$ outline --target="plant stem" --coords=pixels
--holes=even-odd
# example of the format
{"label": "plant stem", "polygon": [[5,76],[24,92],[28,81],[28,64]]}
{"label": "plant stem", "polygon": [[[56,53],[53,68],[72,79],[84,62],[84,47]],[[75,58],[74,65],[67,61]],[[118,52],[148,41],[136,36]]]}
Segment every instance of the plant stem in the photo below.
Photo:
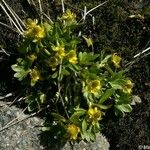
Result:
{"label": "plant stem", "polygon": [[105,67],[111,75],[112,73],[113,75],[113,71],[112,70],[109,66],[105,65]]}
{"label": "plant stem", "polygon": [[59,93],[58,98],[59,100],[59,97],[64,108],[64,110],[67,116],[68,119],[69,117],[68,113],[65,107],[65,104],[62,97],[60,91],[61,93],[61,83],[60,85],[61,79],[62,65],[62,58],[61,61],[59,68],[58,79],[58,95]]}

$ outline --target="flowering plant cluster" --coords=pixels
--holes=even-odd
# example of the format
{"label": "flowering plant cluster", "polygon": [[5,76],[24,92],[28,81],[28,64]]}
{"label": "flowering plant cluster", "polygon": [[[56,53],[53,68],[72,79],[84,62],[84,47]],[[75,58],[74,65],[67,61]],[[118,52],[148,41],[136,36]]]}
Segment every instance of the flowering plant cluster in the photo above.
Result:
{"label": "flowering plant cluster", "polygon": [[[100,125],[107,111],[111,108],[114,108],[115,115],[123,115],[127,112],[131,112],[132,92],[133,84],[130,79],[125,76],[125,72],[121,67],[121,58],[117,53],[113,54],[107,55],[102,51],[91,52],[91,46],[93,50],[93,43],[91,39],[85,36],[77,36],[75,30],[78,26],[76,19],[76,15],[69,10],[67,10],[61,18],[60,16],[56,22],[43,22],[41,23],[36,20],[28,19],[26,22],[26,29],[23,35],[23,41],[19,48],[20,56],[17,60],[16,64],[12,65],[12,68],[15,72],[14,76],[25,85],[27,90],[25,99],[28,106],[28,111],[37,111],[49,105],[48,113],[50,122],[45,129],[53,129],[52,127],[60,126],[59,131],[57,136],[61,135],[68,140],[75,140],[79,139],[94,140],[96,133],[100,131]],[[82,38],[87,44],[84,49],[80,48],[80,42]]]}

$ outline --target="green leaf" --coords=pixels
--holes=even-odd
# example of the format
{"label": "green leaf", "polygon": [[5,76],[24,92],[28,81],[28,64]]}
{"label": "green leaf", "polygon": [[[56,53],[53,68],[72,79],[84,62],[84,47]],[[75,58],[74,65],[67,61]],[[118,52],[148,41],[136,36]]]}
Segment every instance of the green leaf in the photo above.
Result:
{"label": "green leaf", "polygon": [[123,75],[125,71],[123,70],[122,70],[118,72],[114,72],[112,76],[112,80],[122,79],[123,77]]}
{"label": "green leaf", "polygon": [[46,32],[50,32],[51,33],[53,29],[53,28],[52,24],[48,23],[45,22],[43,25],[44,28]]}
{"label": "green leaf", "polygon": [[30,112],[36,109],[37,107],[36,108],[37,104],[36,101],[31,101],[28,105],[28,111]]}
{"label": "green leaf", "polygon": [[32,88],[36,83],[38,81],[35,81],[35,80],[31,78],[31,83],[30,84]]}
{"label": "green leaf", "polygon": [[88,47],[93,46],[93,42],[91,38],[88,38],[84,36],[82,36],[86,42],[88,46]]}
{"label": "green leaf", "polygon": [[30,71],[28,69],[27,71],[22,69],[22,70],[14,74],[14,76],[16,79],[17,77],[19,81],[23,80],[28,74]]}
{"label": "green leaf", "polygon": [[15,64],[10,67],[14,70],[12,71],[18,72],[23,70],[23,68],[22,67],[17,65],[18,64]]}
{"label": "green leaf", "polygon": [[27,40],[23,42],[23,45],[22,43],[18,49],[19,53],[27,53],[29,50],[30,45],[30,41],[28,40]]}
{"label": "green leaf", "polygon": [[53,74],[52,75],[51,77],[54,79],[57,78],[58,75],[58,71],[57,71]]}
{"label": "green leaf", "polygon": [[39,97],[41,105],[42,104],[44,103],[46,99],[46,95],[42,93],[41,93]]}
{"label": "green leaf", "polygon": [[49,57],[50,55],[51,57],[51,53],[46,49],[44,49],[45,54]]}
{"label": "green leaf", "polygon": [[99,102],[99,104],[102,104],[104,102],[114,94],[115,90],[113,89],[107,89],[100,99]]}
{"label": "green leaf", "polygon": [[95,54],[91,52],[92,53],[82,52],[84,53],[80,52],[79,55],[79,63],[82,64],[86,65],[90,65],[94,63],[93,61],[98,57],[99,57],[99,54]]}
{"label": "green leaf", "polygon": [[108,61],[109,59],[112,55],[108,55],[100,62],[99,67],[104,67]]}
{"label": "green leaf", "polygon": [[68,122],[67,121],[62,115],[55,113],[51,113],[51,115],[60,121],[64,122]]}
{"label": "green leaf", "polygon": [[69,119],[71,122],[79,124],[78,123],[80,122],[79,117],[83,116],[84,114],[85,116],[86,110],[79,110],[73,114]]}
{"label": "green leaf", "polygon": [[14,70],[16,73],[14,75],[15,78],[18,78],[19,81],[23,80],[28,74],[30,71],[31,62],[27,59],[25,60],[21,59],[23,58],[18,58],[17,60],[17,64],[15,64],[11,66],[12,70]]}
{"label": "green leaf", "polygon": [[116,90],[118,89],[122,89],[125,82],[123,79],[116,79],[116,80],[109,82],[112,88]]}
{"label": "green leaf", "polygon": [[66,76],[70,75],[70,72],[68,71],[64,68],[62,68],[61,74]]}
{"label": "green leaf", "polygon": [[96,133],[100,130],[100,126],[98,121],[97,123],[95,123],[93,127],[94,133]]}
{"label": "green leaf", "polygon": [[89,72],[95,74],[95,75],[99,75],[100,70],[99,69],[97,65],[98,64],[94,64],[90,66],[88,70]]}
{"label": "green leaf", "polygon": [[82,122],[82,130],[84,133],[87,129],[87,121],[86,123],[85,118]]}
{"label": "green leaf", "polygon": [[123,112],[131,112],[132,111],[132,107],[128,104],[124,104],[120,105],[115,105],[116,108]]}
{"label": "green leaf", "polygon": [[112,105],[105,105],[97,104],[93,104],[91,105],[96,106],[100,108],[101,109],[106,110],[112,107]]}
{"label": "green leaf", "polygon": [[119,95],[119,97],[117,97],[116,102],[117,105],[126,104],[130,104],[132,100],[130,95],[128,94],[122,93],[124,94]]}
{"label": "green leaf", "polygon": [[117,116],[123,116],[124,118],[125,114],[125,113],[116,107],[114,107],[116,117]]}
{"label": "green leaf", "polygon": [[81,134],[82,138],[82,139],[86,139],[89,143],[90,139],[90,135],[89,132],[86,131]]}
{"label": "green leaf", "polygon": [[49,127],[42,127],[41,129],[43,132],[48,131],[50,131],[51,128]]}

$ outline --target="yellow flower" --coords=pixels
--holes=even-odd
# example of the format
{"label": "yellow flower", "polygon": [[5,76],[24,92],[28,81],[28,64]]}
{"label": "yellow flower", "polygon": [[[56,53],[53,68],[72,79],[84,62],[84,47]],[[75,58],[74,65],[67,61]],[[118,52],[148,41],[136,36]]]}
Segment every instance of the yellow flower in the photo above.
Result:
{"label": "yellow flower", "polygon": [[92,94],[97,95],[100,90],[102,86],[100,80],[87,80],[87,84],[86,89],[89,93],[94,93]]}
{"label": "yellow flower", "polygon": [[32,28],[33,28],[37,25],[38,21],[37,19],[31,20],[33,19],[28,18],[30,19],[27,19],[26,24],[27,29]]}
{"label": "yellow flower", "polygon": [[58,46],[52,46],[53,51],[57,52],[56,53],[56,56],[59,58],[63,58],[65,55],[65,49],[63,45],[59,45],[58,43]]}
{"label": "yellow flower", "polygon": [[41,79],[41,76],[39,71],[35,65],[34,70],[33,68],[30,72],[31,82],[31,86],[34,86],[36,82],[40,79]]}
{"label": "yellow flower", "polygon": [[51,68],[52,66],[52,70],[55,70],[57,66],[59,63],[59,61],[57,57],[51,57],[48,62],[48,64]]}
{"label": "yellow flower", "polygon": [[120,58],[117,54],[113,54],[112,57],[112,62],[113,62],[115,67],[118,68],[120,67],[121,56]]}
{"label": "yellow flower", "polygon": [[25,36],[33,39],[33,42],[36,42],[45,37],[45,35],[44,28],[39,25],[37,25],[37,20],[31,21],[33,20],[29,20],[26,26],[27,28],[27,29],[24,33]]}
{"label": "yellow flower", "polygon": [[92,124],[93,124],[102,119],[102,112],[101,111],[96,108],[98,107],[93,107],[95,108],[89,108],[88,113],[88,115],[91,122],[92,120]]}
{"label": "yellow flower", "polygon": [[27,57],[33,62],[37,59],[37,56],[34,54],[32,54]]}
{"label": "yellow flower", "polygon": [[68,58],[70,63],[72,64],[76,64],[78,62],[77,59],[77,55],[75,50],[71,50],[67,55]]}
{"label": "yellow flower", "polygon": [[63,20],[70,21],[68,22],[73,21],[71,22],[75,21],[76,15],[69,10],[66,10],[66,11],[61,18]]}
{"label": "yellow flower", "polygon": [[69,124],[67,128],[67,133],[69,134],[70,138],[70,140],[76,140],[78,135],[80,131],[80,128],[77,126],[73,124]]}
{"label": "yellow flower", "polygon": [[64,50],[60,50],[62,51],[58,51],[56,54],[57,57],[61,59],[62,58],[66,55]]}
{"label": "yellow flower", "polygon": [[132,92],[133,84],[131,81],[132,80],[126,80],[126,82],[123,88],[123,92],[130,94]]}

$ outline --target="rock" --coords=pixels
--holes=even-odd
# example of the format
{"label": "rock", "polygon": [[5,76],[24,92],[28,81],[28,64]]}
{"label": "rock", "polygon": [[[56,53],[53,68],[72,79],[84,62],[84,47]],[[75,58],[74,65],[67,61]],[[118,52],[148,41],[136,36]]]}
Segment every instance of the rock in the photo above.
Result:
{"label": "rock", "polygon": [[[105,137],[100,133],[99,132],[96,136],[96,141],[94,142],[84,142],[83,140],[80,142],[75,144],[74,146],[74,150],[109,150],[109,144]],[[70,145],[69,142],[67,142],[64,147],[63,150],[72,150]]]}
{"label": "rock", "polygon": [[[47,140],[46,144],[47,145],[42,145],[40,139],[41,141],[40,135],[41,131],[39,130],[38,126],[41,126],[43,123],[45,121],[37,117],[33,117],[28,119],[27,119],[22,122],[18,123],[17,124],[12,126],[7,129],[0,132],[0,150],[49,150],[61,150],[59,149],[66,150],[72,150],[72,148],[69,142],[67,142],[64,146],[60,144],[56,143],[58,144],[53,143],[53,146],[49,144],[52,142],[47,139]],[[23,114],[21,109],[14,106],[9,107],[5,102],[0,101],[0,129],[2,128],[8,123],[17,117],[21,117],[19,119],[25,118],[29,116],[30,115],[27,115]],[[74,144],[73,149],[76,150],[109,150],[109,144],[106,139],[103,135],[99,133],[99,134],[96,135],[96,141],[94,142],[86,142],[82,141],[78,143]],[[42,139],[45,140],[46,140],[46,139]]]}
{"label": "rock", "polygon": [[[43,121],[42,119],[36,117],[32,117],[24,121],[12,126],[7,129],[0,132],[0,150],[42,150],[43,148],[40,144],[40,142],[38,136],[40,133],[40,131],[38,127],[34,127],[42,125]],[[27,117],[28,117],[28,115],[22,114],[22,110],[14,106],[12,106],[10,107],[3,102],[0,101],[0,129],[6,125],[8,123],[17,117],[20,117],[20,119]],[[16,119],[15,121],[17,121]]]}

